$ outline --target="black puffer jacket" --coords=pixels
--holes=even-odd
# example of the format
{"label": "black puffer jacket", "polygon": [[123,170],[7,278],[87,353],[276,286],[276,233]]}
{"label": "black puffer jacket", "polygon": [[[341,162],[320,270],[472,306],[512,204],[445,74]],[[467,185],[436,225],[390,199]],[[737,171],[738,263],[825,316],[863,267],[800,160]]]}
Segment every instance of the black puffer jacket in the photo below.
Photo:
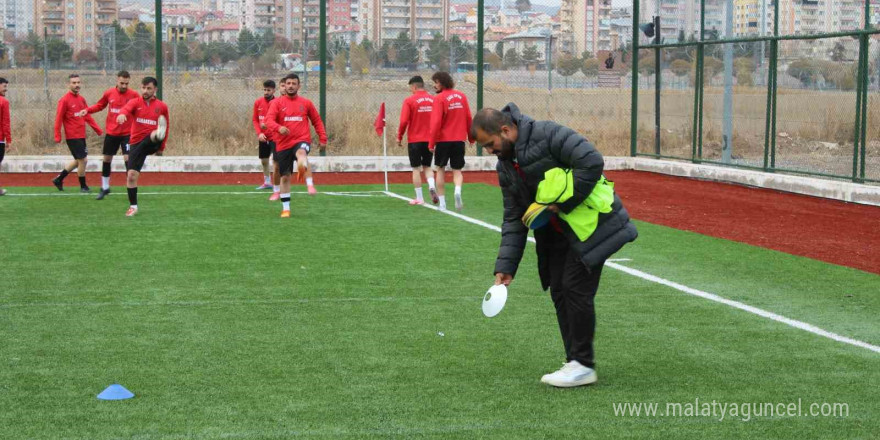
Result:
{"label": "black puffer jacket", "polygon": [[[516,170],[512,161],[499,161],[497,167],[504,203],[504,219],[502,227],[502,238],[494,273],[516,274],[527,241],[528,229],[522,224],[521,219],[529,205],[534,201],[537,187],[547,170],[558,167],[572,170],[574,182],[574,196],[559,206],[561,210],[568,213],[583,202],[589,195],[602,176],[604,163],[602,156],[583,136],[568,128],[549,121],[536,121],[520,113],[517,106],[511,102],[501,111],[510,115],[518,129],[518,136],[515,146],[517,164],[525,179]],[[559,235],[549,226],[535,231],[539,271],[544,290],[549,287],[550,279],[547,255],[571,245],[581,256],[582,262],[589,268],[598,266],[627,243],[635,240],[638,234],[617,194],[610,213],[600,214],[597,228],[587,240],[581,242],[565,222],[559,222],[566,240],[560,243]]]}

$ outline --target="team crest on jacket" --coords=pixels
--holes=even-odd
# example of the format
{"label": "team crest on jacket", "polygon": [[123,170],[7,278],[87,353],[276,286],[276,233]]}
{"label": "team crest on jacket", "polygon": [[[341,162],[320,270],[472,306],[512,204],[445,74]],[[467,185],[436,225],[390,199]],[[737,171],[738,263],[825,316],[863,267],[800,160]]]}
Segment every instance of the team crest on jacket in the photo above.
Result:
{"label": "team crest on jacket", "polygon": [[300,104],[299,107],[299,111],[301,112],[305,112],[305,110],[304,106]]}

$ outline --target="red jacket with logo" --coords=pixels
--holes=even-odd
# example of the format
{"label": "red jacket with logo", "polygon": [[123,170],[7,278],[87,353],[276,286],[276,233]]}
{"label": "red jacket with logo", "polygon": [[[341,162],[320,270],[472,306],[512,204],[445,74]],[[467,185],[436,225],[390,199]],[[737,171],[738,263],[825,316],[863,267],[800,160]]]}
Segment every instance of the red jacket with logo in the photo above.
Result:
{"label": "red jacket with logo", "polygon": [[[266,117],[264,120],[269,129],[273,131],[273,137],[276,144],[276,151],[283,151],[289,149],[302,142],[311,143],[311,135],[309,121],[314,126],[321,144],[327,144],[327,135],[319,114],[317,110],[311,101],[298,95],[292,98],[284,95],[271,101]],[[278,131],[280,127],[285,127],[290,131],[286,136]]]}
{"label": "red jacket with logo", "polygon": [[461,92],[454,89],[448,89],[440,93],[433,98],[433,109],[431,117],[429,149],[433,150],[436,142],[456,142],[465,141],[474,142],[470,135],[472,119],[467,97]]}
{"label": "red jacket with logo", "polygon": [[130,101],[119,112],[125,115],[132,122],[130,144],[133,146],[149,136],[151,132],[158,128],[158,120],[159,116],[164,116],[168,124],[166,135],[159,150],[164,152],[170,131],[170,119],[167,104],[154,97],[146,102],[141,95]]}
{"label": "red jacket with logo", "polygon": [[122,108],[130,101],[139,97],[139,93],[131,89],[127,89],[125,93],[120,93],[115,86],[105,91],[99,101],[88,108],[88,113],[91,114],[99,112],[109,106],[109,108],[105,122],[105,130],[107,134],[115,136],[125,136],[130,134],[132,124],[130,119],[121,125],[117,124],[116,120]]}
{"label": "red jacket with logo", "polygon": [[64,135],[66,139],[85,139],[86,135],[85,125],[87,122],[99,136],[104,134],[91,115],[87,114],[83,117],[75,115],[82,110],[87,110],[88,106],[85,99],[81,95],[68,92],[59,100],[57,108],[54,129],[54,137],[56,143],[61,142],[61,127],[64,126]]}
{"label": "red jacket with logo", "polygon": [[258,136],[262,134],[266,135],[268,141],[273,141],[273,131],[267,127],[265,130],[261,129],[260,125],[265,123],[265,118],[268,112],[271,102],[275,100],[274,96],[268,100],[264,97],[259,98],[254,102],[253,111],[253,116],[252,118],[255,131]]}
{"label": "red jacket with logo", "polygon": [[408,133],[408,143],[430,142],[430,125],[434,99],[428,92],[421,90],[406,98],[402,107],[397,138],[398,142],[402,141],[404,133]]}
{"label": "red jacket with logo", "polygon": [[9,101],[0,95],[0,141],[7,144],[11,142],[11,133],[10,110]]}

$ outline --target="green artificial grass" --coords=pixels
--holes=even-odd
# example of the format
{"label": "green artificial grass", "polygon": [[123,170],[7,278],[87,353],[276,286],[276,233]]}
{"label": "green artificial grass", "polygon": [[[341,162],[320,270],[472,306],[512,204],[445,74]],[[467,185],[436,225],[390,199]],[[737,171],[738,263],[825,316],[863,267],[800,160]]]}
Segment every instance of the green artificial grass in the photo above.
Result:
{"label": "green artificial grass", "polygon": [[[279,219],[280,207],[248,187],[143,187],[138,217],[124,218],[127,201],[121,190],[99,203],[86,196],[56,196],[47,188],[16,188],[14,192],[44,193],[48,196],[0,198],[0,415],[0,439],[75,439],[500,438],[655,438],[659,439],[784,438],[873,439],[880,430],[876,390],[880,382],[880,355],[606,268],[597,298],[598,329],[596,342],[598,385],[561,391],[539,384],[540,376],[559,367],[564,359],[552,304],[538,283],[533,245],[529,245],[506,307],[497,318],[487,319],[479,312],[482,295],[491,284],[499,233],[377,193],[369,197],[294,194],[292,219]],[[880,341],[880,276],[656,225],[639,223],[641,238],[616,256],[633,260],[621,264],[877,345]],[[728,403],[847,403],[847,417],[703,417],[615,416],[614,405],[625,402],[687,403],[693,401]],[[465,214],[498,225],[502,214],[499,188],[476,184],[464,187]],[[134,400],[99,402],[95,395],[114,382],[136,393]],[[377,190],[376,186],[319,188],[326,191]],[[399,185],[392,190],[411,197],[411,186]]]}

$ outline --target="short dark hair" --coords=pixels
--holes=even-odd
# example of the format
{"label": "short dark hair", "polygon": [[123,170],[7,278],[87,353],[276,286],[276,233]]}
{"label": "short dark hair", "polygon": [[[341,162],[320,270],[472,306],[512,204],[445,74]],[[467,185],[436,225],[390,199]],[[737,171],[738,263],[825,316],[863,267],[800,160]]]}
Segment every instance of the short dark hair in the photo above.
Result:
{"label": "short dark hair", "polygon": [[0,84],[8,84],[9,82],[6,78],[0,77]]}
{"label": "short dark hair", "polygon": [[146,77],[142,79],[141,84],[144,85],[152,84],[156,87],[158,87],[158,82],[156,78],[152,77]]}
{"label": "short dark hair", "polygon": [[476,138],[476,131],[478,128],[487,134],[492,135],[497,135],[501,133],[501,128],[506,125],[509,126],[513,125],[513,121],[509,114],[505,113],[493,108],[484,108],[475,114],[473,121],[470,134],[472,138]]}
{"label": "short dark hair", "polygon": [[128,71],[124,70],[120,70],[116,75],[117,77],[126,78],[130,78],[130,74]]}
{"label": "short dark hair", "polygon": [[294,79],[298,81],[299,82],[300,81],[300,77],[295,73],[290,73],[283,78],[282,81],[292,80]]}
{"label": "short dark hair", "polygon": [[408,84],[411,85],[415,85],[419,87],[424,87],[424,81],[422,77],[418,75],[413,77],[409,80]]}
{"label": "short dark hair", "polygon": [[270,80],[265,80],[263,83],[263,87],[266,88],[270,88],[274,89],[276,88],[276,84],[273,80],[269,79]]}
{"label": "short dark hair", "polygon": [[74,73],[72,74],[70,74],[68,78],[69,80],[75,78],[79,78],[80,76],[78,74]]}
{"label": "short dark hair", "polygon": [[449,73],[441,71],[434,73],[432,77],[432,81],[439,83],[445,89],[454,89],[455,85],[454,81]]}

